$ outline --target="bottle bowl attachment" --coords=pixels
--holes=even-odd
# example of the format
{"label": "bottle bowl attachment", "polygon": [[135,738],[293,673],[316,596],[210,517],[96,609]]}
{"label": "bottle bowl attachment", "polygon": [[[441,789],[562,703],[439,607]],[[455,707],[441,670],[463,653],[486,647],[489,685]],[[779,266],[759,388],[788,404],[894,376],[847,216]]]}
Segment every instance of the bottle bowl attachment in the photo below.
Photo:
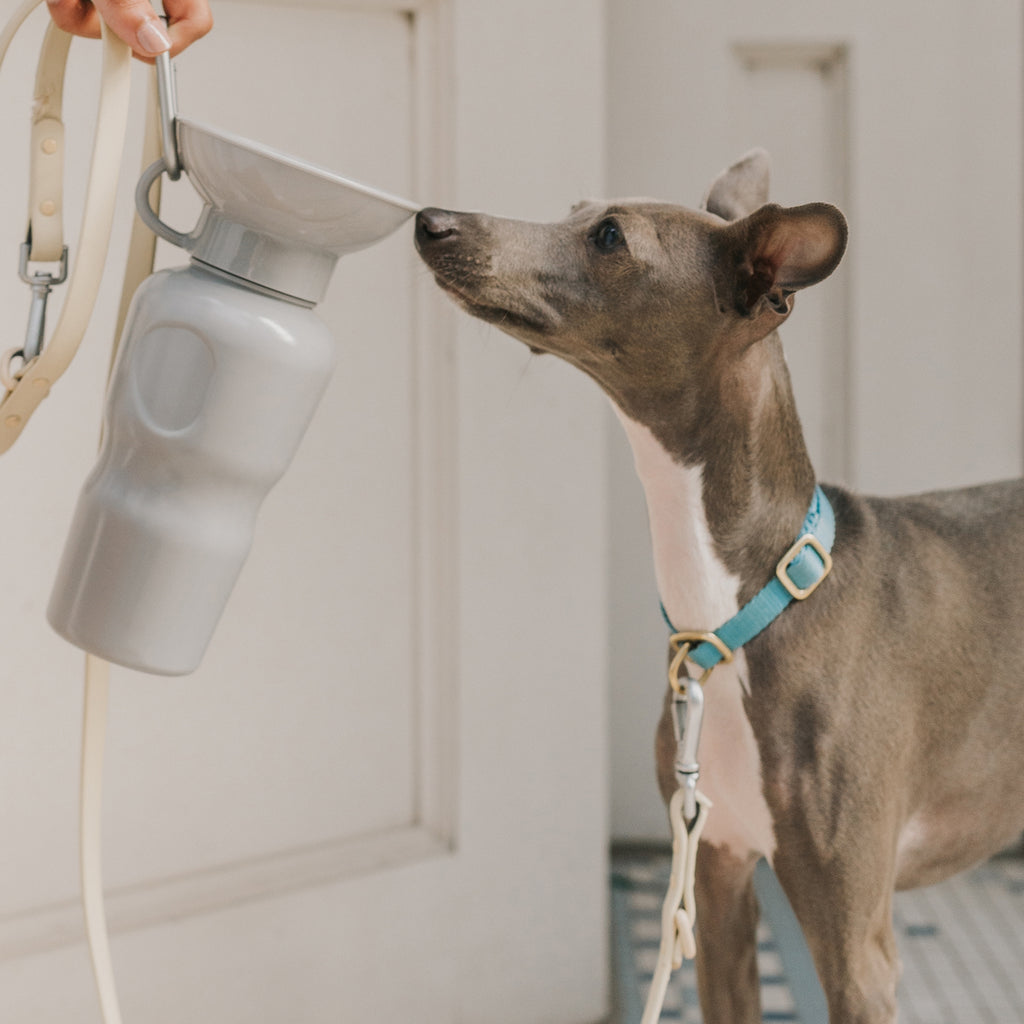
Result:
{"label": "bottle bowl attachment", "polygon": [[261,144],[179,117],[176,122],[179,158],[187,176],[206,204],[198,225],[187,235],[173,230],[158,219],[148,205],[148,187],[163,167],[155,164],[139,184],[138,205],[144,220],[161,236],[191,252],[196,260],[254,284],[314,305],[321,300],[338,257],[371,246],[393,232],[419,209],[417,204],[345,178]]}

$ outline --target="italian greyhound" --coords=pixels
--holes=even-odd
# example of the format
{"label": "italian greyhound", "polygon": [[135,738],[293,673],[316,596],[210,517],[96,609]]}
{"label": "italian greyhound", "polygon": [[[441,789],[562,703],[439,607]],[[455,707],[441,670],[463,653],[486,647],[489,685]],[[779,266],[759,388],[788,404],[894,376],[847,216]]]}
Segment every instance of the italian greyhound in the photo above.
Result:
{"label": "italian greyhound", "polygon": [[[772,864],[806,935],[827,998],[831,1024],[890,1024],[897,1019],[898,954],[892,924],[893,890],[935,882],[1001,849],[1024,829],[1024,479],[902,498],[882,499],[825,486],[836,524],[832,571],[808,599],[794,602],[707,681],[701,749],[702,788],[713,802],[697,860],[697,972],[705,1024],[753,1024],[760,1021],[752,869],[762,855]],[[717,178],[699,211],[645,200],[579,204],[563,222],[547,225],[428,208],[418,215],[415,244],[439,284],[461,307],[541,352],[556,354],[592,377],[610,398],[631,443],[648,506],[658,587],[668,620],[681,629],[714,630],[762,588],[798,535],[816,487],[777,330],[793,310],[794,292],[823,280],[838,266],[848,233],[842,213],[825,203],[786,208],[768,203],[768,155],[755,150]],[[676,788],[673,724],[668,700],[656,737],[659,784],[667,800]]]}

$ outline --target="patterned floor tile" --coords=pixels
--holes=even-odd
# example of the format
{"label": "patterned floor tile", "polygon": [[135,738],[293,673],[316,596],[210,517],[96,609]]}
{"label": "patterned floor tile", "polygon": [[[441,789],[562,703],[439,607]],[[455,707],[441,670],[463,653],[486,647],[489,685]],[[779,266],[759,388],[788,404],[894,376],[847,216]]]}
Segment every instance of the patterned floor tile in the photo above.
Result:
{"label": "patterned floor tile", "polygon": [[[899,991],[902,1024],[1014,1024],[1024,1020],[1024,972],[1020,967],[1024,943],[1024,856],[1002,856],[938,886],[897,894],[893,915],[904,968]],[[626,853],[613,857],[612,888],[612,916],[615,933],[616,977],[620,1024],[638,1024],[657,958],[661,907],[669,872],[668,855]],[[794,941],[782,921],[763,920],[759,932],[758,962],[762,986],[763,1020],[780,1024],[828,1024],[824,1019],[800,1020],[796,1008],[808,1006],[808,999],[796,999],[785,965],[794,963],[791,950],[780,946],[772,925],[786,944]],[[701,1024],[693,964],[688,962],[672,978],[662,1020],[666,1024]]]}

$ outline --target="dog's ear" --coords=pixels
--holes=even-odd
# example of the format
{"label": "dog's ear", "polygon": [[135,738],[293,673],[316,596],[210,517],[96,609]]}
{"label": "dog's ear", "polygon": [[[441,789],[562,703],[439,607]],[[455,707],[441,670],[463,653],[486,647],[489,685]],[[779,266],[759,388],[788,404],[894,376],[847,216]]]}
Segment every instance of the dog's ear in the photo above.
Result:
{"label": "dog's ear", "polygon": [[737,162],[721,173],[711,186],[702,204],[702,208],[728,221],[736,220],[747,216],[769,201],[770,157],[764,149],[753,149]]}
{"label": "dog's ear", "polygon": [[787,315],[791,308],[791,293],[824,280],[836,269],[845,250],[847,238],[847,223],[841,212],[833,206],[821,202],[792,208],[784,208],[774,204],[763,206],[745,219],[735,222],[724,229],[728,272],[732,272],[736,309],[746,316],[754,316],[762,299],[778,314]]}

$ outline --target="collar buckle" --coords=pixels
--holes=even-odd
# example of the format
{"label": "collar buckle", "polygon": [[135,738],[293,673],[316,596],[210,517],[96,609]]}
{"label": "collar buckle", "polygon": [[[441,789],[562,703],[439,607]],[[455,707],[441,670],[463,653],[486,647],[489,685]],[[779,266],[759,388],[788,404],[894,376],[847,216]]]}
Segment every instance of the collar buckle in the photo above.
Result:
{"label": "collar buckle", "polygon": [[[795,600],[802,601],[812,594],[831,571],[833,563],[830,553],[813,533],[806,533],[789,549],[776,566],[776,576],[788,592]],[[802,588],[789,572],[795,567],[803,570],[806,563],[806,570],[816,571],[815,567],[807,564],[808,560],[798,561],[808,548],[812,549],[820,557],[823,567],[821,573],[811,580]]]}

